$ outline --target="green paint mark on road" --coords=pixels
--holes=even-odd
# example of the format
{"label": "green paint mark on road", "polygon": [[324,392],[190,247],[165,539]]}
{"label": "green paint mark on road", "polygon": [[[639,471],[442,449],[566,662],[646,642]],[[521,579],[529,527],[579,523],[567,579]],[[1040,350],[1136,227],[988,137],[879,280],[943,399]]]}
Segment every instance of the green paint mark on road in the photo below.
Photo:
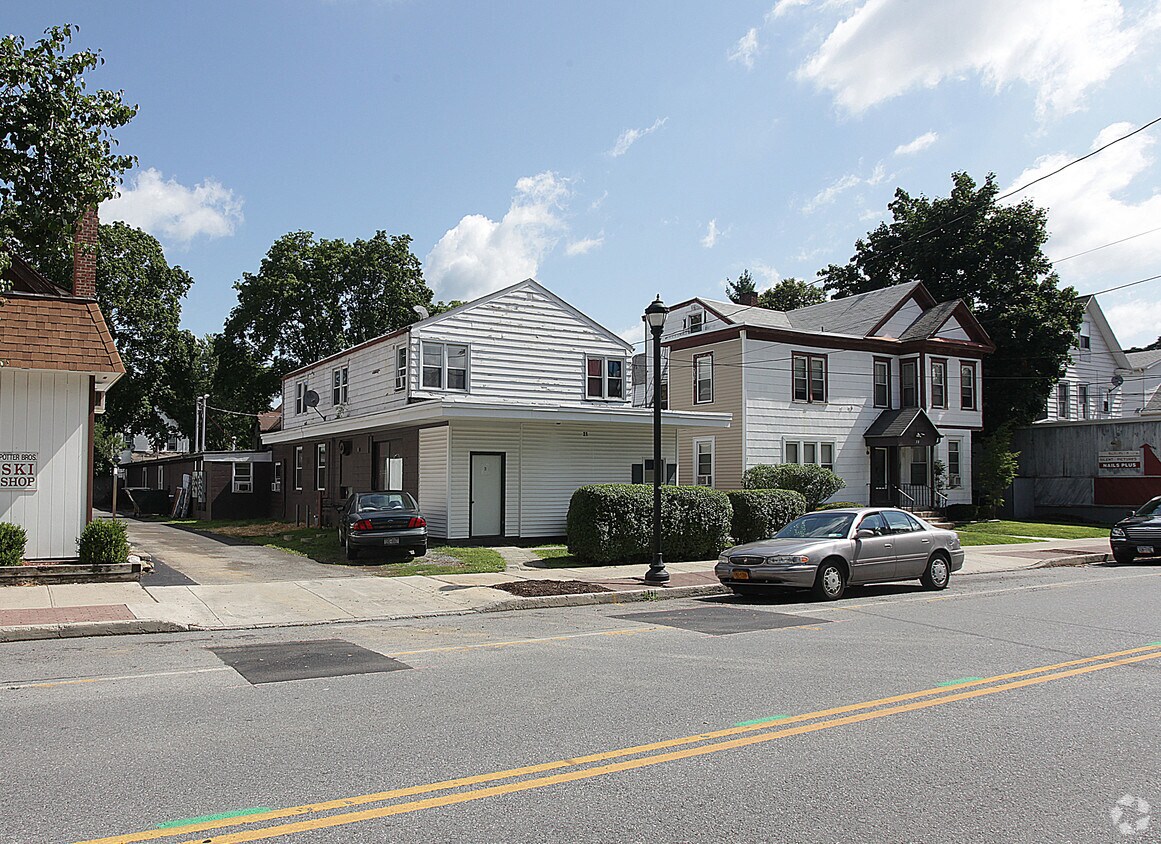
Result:
{"label": "green paint mark on road", "polygon": [[255,807],[251,808],[197,817],[170,821],[158,824],[156,828],[163,829],[178,827],[187,825],[264,813],[273,811],[266,807]]}
{"label": "green paint mark on road", "polygon": [[938,687],[947,687],[972,682],[976,682],[981,680],[984,678],[976,677],[965,677],[936,684]]}
{"label": "green paint mark on road", "polygon": [[1146,647],[1161,646],[1161,641],[1158,641],[1154,642],[1148,643],[1144,646]]}
{"label": "green paint mark on road", "polygon": [[764,718],[748,721],[738,723],[733,726],[740,727],[752,726],[785,719],[791,717],[787,715],[775,715]]}

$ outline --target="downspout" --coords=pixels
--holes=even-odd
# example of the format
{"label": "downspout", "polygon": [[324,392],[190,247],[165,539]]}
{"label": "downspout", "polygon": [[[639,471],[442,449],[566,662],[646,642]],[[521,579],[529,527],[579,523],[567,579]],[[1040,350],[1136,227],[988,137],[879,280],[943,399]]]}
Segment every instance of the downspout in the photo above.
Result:
{"label": "downspout", "polygon": [[748,466],[747,410],[748,406],[747,375],[746,358],[747,333],[744,327],[739,334],[741,347],[740,362],[741,381],[740,426],[741,475],[738,480],[740,487]]}

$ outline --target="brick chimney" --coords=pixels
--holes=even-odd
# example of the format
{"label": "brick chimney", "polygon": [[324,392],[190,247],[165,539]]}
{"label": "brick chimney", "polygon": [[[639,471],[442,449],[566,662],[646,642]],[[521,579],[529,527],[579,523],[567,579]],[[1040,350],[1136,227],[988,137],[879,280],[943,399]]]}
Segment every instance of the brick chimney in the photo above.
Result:
{"label": "brick chimney", "polygon": [[77,224],[74,236],[74,257],[72,292],[74,296],[81,298],[96,298],[96,268],[98,237],[98,216],[96,207],[91,207],[85,210]]}
{"label": "brick chimney", "polygon": [[740,305],[755,307],[758,306],[759,298],[757,292],[750,292],[740,293]]}

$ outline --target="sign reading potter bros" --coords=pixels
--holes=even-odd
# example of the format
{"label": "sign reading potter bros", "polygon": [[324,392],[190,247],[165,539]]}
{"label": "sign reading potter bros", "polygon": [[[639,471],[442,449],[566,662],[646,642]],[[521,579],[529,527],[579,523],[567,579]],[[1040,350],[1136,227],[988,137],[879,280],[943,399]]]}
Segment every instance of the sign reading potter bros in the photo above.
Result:
{"label": "sign reading potter bros", "polygon": [[25,491],[37,491],[37,481],[38,452],[0,452],[0,490]]}

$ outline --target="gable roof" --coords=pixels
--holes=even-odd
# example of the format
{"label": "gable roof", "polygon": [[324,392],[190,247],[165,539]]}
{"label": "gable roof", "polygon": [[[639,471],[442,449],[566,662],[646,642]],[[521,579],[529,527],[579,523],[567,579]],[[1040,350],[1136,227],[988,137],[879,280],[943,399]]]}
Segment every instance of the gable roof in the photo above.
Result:
{"label": "gable roof", "polygon": [[1132,352],[1126,352],[1125,355],[1129,362],[1132,368],[1144,369],[1152,366],[1161,361],[1161,349]]}
{"label": "gable roof", "polygon": [[792,326],[800,330],[819,331],[865,337],[871,335],[913,296],[926,300],[929,307],[936,303],[920,282],[910,282],[844,297],[787,312]]}
{"label": "gable roof", "polygon": [[68,295],[69,291],[56,285],[18,255],[8,252],[12,264],[3,272],[2,279],[7,283],[6,287],[14,291],[53,296],[63,296]]}
{"label": "gable roof", "polygon": [[57,296],[12,291],[4,295],[4,305],[0,309],[0,358],[5,366],[32,370],[58,370],[91,373],[100,376],[97,383],[108,386],[126,371],[97,303],[90,299],[81,300],[58,293]]}
{"label": "gable roof", "polygon": [[1085,309],[1094,324],[1101,333],[1117,367],[1126,369],[1131,368],[1131,364],[1103,313],[1095,295],[1090,294],[1081,298],[1085,305]]}
{"label": "gable roof", "polygon": [[932,444],[941,438],[940,432],[923,409],[919,408],[884,409],[863,434],[865,441],[870,445],[895,445],[916,442],[925,439]]}

